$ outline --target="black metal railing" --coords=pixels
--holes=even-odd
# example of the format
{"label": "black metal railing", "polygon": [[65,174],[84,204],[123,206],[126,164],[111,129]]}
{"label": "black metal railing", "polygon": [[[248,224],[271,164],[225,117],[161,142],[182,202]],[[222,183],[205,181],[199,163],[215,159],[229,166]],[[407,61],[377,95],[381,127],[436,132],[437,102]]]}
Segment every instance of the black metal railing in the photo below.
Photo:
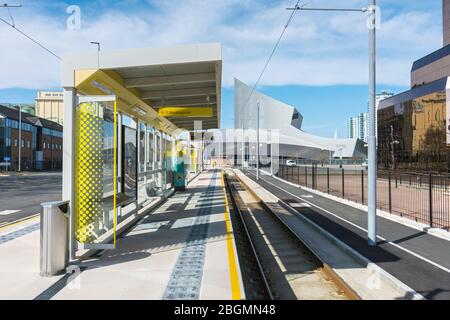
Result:
{"label": "black metal railing", "polygon": [[[450,175],[427,174],[390,171],[379,171],[377,182],[377,208],[405,217],[430,226],[450,230]],[[368,183],[367,172],[365,168],[358,169],[354,168],[324,167],[313,163],[309,165],[290,166],[280,165],[276,176],[287,181],[361,204],[367,205],[367,189]]]}

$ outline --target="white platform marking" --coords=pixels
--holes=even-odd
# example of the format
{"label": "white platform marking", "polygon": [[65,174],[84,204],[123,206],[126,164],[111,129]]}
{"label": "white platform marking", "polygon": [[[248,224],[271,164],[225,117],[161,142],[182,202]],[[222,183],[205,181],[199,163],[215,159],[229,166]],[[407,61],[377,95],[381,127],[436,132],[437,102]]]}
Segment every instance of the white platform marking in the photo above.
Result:
{"label": "white platform marking", "polygon": [[2,210],[4,211],[0,211],[0,216],[4,216],[16,213],[22,211],[20,210]]}
{"label": "white platform marking", "polygon": [[312,206],[306,203],[289,203],[290,206],[296,208],[309,208]]}

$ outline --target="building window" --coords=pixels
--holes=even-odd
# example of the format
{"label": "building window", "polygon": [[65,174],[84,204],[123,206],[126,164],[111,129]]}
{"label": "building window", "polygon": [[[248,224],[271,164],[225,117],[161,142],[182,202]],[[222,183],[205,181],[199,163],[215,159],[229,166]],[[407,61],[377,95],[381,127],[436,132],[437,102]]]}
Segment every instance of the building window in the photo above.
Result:
{"label": "building window", "polygon": [[14,142],[14,146],[17,147],[18,147],[18,139],[15,139]]}

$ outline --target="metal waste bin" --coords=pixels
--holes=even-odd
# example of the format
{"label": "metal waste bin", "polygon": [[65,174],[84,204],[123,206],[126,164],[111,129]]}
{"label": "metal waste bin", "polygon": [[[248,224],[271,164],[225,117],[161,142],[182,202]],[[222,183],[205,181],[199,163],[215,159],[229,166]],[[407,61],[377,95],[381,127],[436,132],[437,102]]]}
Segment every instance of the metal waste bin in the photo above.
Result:
{"label": "metal waste bin", "polygon": [[69,238],[68,234],[69,228],[69,219],[68,215],[69,201],[63,202],[50,202],[41,204],[40,227],[40,275],[44,277],[52,276],[64,272],[69,263],[68,244]]}

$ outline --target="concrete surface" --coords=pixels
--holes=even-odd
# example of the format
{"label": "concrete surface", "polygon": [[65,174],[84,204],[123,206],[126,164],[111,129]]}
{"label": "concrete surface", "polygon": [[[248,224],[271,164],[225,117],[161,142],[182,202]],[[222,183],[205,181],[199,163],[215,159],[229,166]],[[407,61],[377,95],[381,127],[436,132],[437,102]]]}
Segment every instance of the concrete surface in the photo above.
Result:
{"label": "concrete surface", "polygon": [[[201,278],[201,286],[198,291],[200,299],[218,299],[227,300],[231,299],[231,285],[226,236],[224,194],[221,185],[221,176],[218,171],[214,179],[212,171],[200,175],[190,184],[187,191],[177,193],[151,214],[145,218],[127,234],[118,240],[118,249],[114,251],[108,251],[93,259],[83,262],[82,266],[87,268],[80,274],[78,284],[73,288],[66,286],[52,298],[54,299],[80,300],[108,299],[117,300],[133,299],[144,300],[157,300],[162,299],[166,296],[169,282],[173,279],[173,271],[178,262],[181,253],[185,247],[199,215],[209,218],[208,227]],[[212,192],[204,194],[210,184]],[[186,288],[191,284],[186,283]]]}

